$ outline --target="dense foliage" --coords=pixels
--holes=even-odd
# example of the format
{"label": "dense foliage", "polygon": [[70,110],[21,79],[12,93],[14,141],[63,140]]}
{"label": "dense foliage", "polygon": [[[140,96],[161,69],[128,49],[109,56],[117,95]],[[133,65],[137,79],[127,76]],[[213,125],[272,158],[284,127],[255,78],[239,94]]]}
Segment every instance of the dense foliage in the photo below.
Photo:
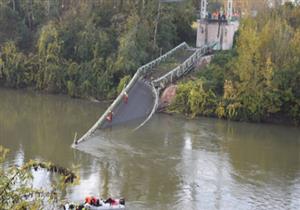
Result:
{"label": "dense foliage", "polygon": [[119,83],[122,78],[132,76],[138,67],[157,56],[162,52],[166,51],[182,41],[195,41],[195,33],[190,26],[194,18],[194,4],[192,0],[181,3],[161,3],[157,0],[151,1],[124,0],[116,1],[99,0],[95,1],[49,0],[0,0],[0,86],[17,88],[30,87],[55,93],[66,93],[75,97],[86,97],[93,96],[99,98],[106,98],[115,94]]}
{"label": "dense foliage", "polygon": [[247,18],[242,20],[236,40],[236,45],[233,50],[216,54],[211,64],[200,72],[198,80],[180,84],[178,90],[178,95],[171,109],[194,115],[216,116],[222,118],[251,121],[292,121],[296,123],[300,122],[300,6],[295,6],[290,3],[275,9],[270,9],[258,14],[257,18]]}

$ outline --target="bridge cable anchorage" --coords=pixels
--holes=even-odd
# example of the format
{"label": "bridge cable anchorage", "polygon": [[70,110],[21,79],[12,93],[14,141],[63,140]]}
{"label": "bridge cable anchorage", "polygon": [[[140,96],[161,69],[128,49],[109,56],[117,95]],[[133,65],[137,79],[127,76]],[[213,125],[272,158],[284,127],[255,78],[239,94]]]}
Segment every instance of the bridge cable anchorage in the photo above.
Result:
{"label": "bridge cable anchorage", "polygon": [[[134,117],[140,116],[147,117],[139,126],[134,129],[135,132],[149,121],[156,111],[159,101],[159,94],[162,89],[177,79],[181,77],[190,71],[197,60],[209,51],[207,49],[213,48],[217,43],[210,43],[199,48],[191,48],[184,42],[152,61],[138,68],[136,72],[130,81],[113,102],[96,122],[80,139],[76,140],[77,134],[74,138],[73,148],[77,146],[94,134],[97,129],[100,129],[118,124],[117,118],[120,124],[137,118]],[[149,115],[149,106],[143,107],[138,106],[134,111],[138,110],[143,113],[136,113],[136,116],[126,114],[126,112],[124,117],[128,120],[122,119],[122,114],[131,107],[130,104],[134,103],[131,94],[136,94],[137,92],[142,97],[148,97],[148,100],[153,106]],[[172,56],[178,59],[185,59],[180,65],[165,73],[164,72],[164,68],[159,68],[161,63],[169,59]],[[112,121],[108,125],[107,119],[108,113],[115,113]],[[128,103],[124,103],[124,94],[129,95]],[[153,78],[156,72],[159,74],[163,73],[165,74],[157,78]],[[184,58],[177,55],[183,53]],[[141,99],[139,97],[137,104]],[[191,52],[187,53],[188,51],[192,51],[192,55]],[[150,102],[154,99],[154,102]]]}

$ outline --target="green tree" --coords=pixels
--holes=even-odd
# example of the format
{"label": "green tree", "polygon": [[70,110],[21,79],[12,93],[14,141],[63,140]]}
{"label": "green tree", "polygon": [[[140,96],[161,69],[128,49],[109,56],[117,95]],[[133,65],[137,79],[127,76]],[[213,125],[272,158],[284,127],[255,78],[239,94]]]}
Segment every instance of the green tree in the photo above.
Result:
{"label": "green tree", "polygon": [[51,22],[42,28],[41,34],[38,41],[39,68],[37,79],[37,87],[40,89],[45,89],[51,92],[57,92],[61,91],[65,89],[65,68],[63,64],[64,62],[61,56],[61,42],[58,35],[58,32],[53,22]]}
{"label": "green tree", "polygon": [[192,88],[190,91],[188,98],[188,104],[190,107],[191,112],[193,116],[202,115],[206,116],[210,116],[215,113],[216,103],[217,103],[215,94],[210,90],[206,91],[203,86],[203,82],[201,79],[193,83]]}
{"label": "green tree", "polygon": [[25,66],[25,57],[22,53],[18,52],[17,51],[15,44],[12,42],[6,42],[2,48],[1,49],[2,52],[1,57],[1,63],[0,74],[4,83],[5,86],[17,88],[26,86],[26,85],[28,81],[27,73],[24,64]]}

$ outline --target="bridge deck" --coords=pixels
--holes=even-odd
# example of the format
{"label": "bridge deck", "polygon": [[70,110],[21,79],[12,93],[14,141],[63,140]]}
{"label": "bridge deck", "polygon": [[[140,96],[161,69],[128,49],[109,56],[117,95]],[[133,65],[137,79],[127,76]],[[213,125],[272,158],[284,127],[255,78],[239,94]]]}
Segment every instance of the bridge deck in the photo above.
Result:
{"label": "bridge deck", "polygon": [[181,49],[176,52],[170,57],[163,62],[158,65],[159,66],[154,67],[150,74],[149,74],[145,77],[147,81],[148,80],[154,80],[164,75],[170,71],[171,70],[178,66],[182,63],[188,58],[196,51],[192,50],[186,49]]}
{"label": "bridge deck", "polygon": [[101,127],[105,128],[131,121],[132,120],[136,120],[141,123],[144,119],[145,116],[149,115],[152,110],[153,104],[154,106],[155,99],[152,93],[151,86],[144,82],[145,81],[138,80],[134,85],[128,94],[128,100],[126,104],[123,100],[116,108],[112,110],[113,112],[113,117],[111,122],[107,121]]}

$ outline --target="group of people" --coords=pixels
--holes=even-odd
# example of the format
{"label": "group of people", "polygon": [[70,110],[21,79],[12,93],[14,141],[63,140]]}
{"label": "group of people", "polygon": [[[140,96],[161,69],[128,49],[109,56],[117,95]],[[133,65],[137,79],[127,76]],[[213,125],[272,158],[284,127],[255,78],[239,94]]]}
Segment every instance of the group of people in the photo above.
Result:
{"label": "group of people", "polygon": [[99,207],[99,209],[101,209],[100,207],[103,207],[103,209],[107,209],[105,207],[121,206],[125,207],[125,199],[121,198],[122,199],[115,199],[109,198],[105,200],[92,196],[87,196],[84,203],[79,205],[72,204],[68,204],[64,205],[64,210],[79,210],[94,209],[91,207]]}
{"label": "group of people", "polygon": [[208,19],[219,20],[226,20],[226,15],[224,13],[218,12],[213,12],[212,14],[210,13],[209,12],[207,17]]}
{"label": "group of people", "polygon": [[109,198],[107,200],[103,200],[95,197],[93,196],[89,196],[85,198],[85,204],[88,205],[97,206],[95,207],[103,206],[107,204],[111,205],[112,206],[121,204],[119,205],[125,205],[125,200],[123,198],[119,199],[115,199]]}
{"label": "group of people", "polygon": [[[224,21],[227,20],[227,14],[224,13],[219,11],[216,11],[212,13],[208,13],[207,15],[207,19],[212,20],[220,20]],[[237,18],[241,17],[240,16],[238,13],[234,13],[233,15],[232,13],[232,17]]]}

